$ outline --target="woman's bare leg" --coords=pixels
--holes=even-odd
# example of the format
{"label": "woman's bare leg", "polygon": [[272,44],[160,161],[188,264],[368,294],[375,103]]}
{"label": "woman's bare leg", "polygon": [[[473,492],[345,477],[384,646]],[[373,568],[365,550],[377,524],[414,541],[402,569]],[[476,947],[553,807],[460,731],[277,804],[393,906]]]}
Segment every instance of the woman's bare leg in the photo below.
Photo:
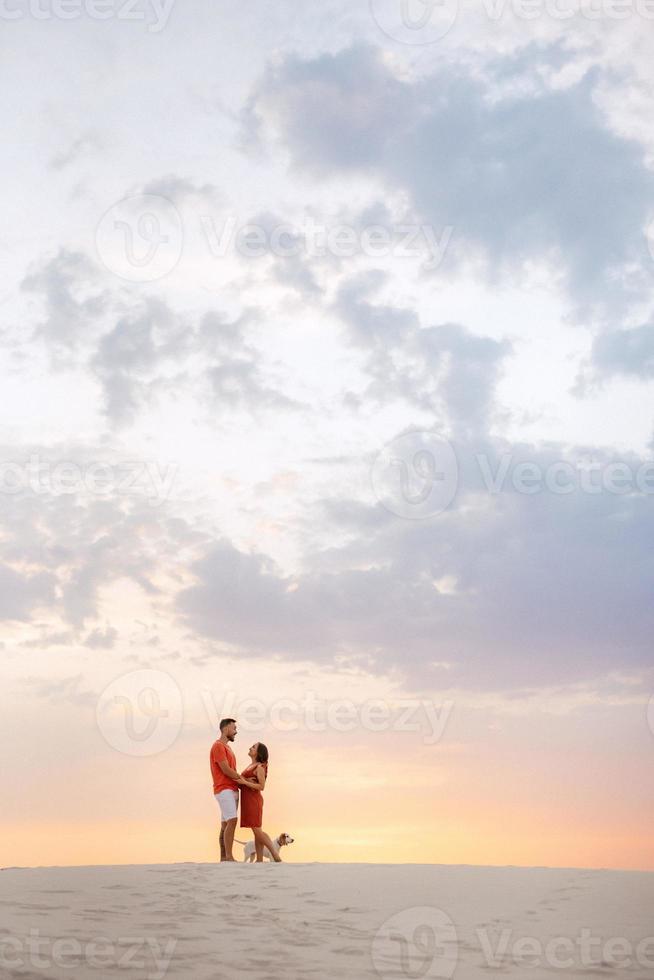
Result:
{"label": "woman's bare leg", "polygon": [[274,861],[278,863],[282,861],[278,850],[271,839],[268,834],[264,832],[261,828],[257,828],[254,832],[257,843],[261,841],[262,846],[267,847],[272,856]]}
{"label": "woman's bare leg", "polygon": [[255,843],[256,862],[259,863],[263,862],[263,854],[264,846],[263,842],[257,834],[257,830],[253,830]]}

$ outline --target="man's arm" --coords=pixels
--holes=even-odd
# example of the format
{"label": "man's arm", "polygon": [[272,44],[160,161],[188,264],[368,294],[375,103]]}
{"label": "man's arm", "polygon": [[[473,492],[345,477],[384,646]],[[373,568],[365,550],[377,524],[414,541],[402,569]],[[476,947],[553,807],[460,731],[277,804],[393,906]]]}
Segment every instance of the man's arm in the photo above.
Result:
{"label": "man's arm", "polygon": [[224,744],[219,741],[214,746],[212,750],[212,757],[213,763],[217,765],[223,774],[236,781],[240,779],[240,775],[236,770],[232,768],[227,760],[227,752]]}
{"label": "man's arm", "polygon": [[218,764],[223,774],[236,781],[241,778],[239,773],[230,767],[229,763],[225,760],[218,760]]}

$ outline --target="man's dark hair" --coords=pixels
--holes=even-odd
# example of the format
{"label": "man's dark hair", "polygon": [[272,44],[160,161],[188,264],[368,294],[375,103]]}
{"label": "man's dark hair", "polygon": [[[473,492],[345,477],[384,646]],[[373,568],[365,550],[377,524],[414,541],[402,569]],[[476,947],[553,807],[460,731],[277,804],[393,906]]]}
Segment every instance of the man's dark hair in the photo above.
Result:
{"label": "man's dark hair", "polygon": [[256,761],[262,764],[267,763],[269,758],[269,754],[267,746],[259,741],[257,748]]}
{"label": "man's dark hair", "polygon": [[236,723],[236,720],[231,718],[225,718],[220,721],[220,731],[222,732],[229,724]]}

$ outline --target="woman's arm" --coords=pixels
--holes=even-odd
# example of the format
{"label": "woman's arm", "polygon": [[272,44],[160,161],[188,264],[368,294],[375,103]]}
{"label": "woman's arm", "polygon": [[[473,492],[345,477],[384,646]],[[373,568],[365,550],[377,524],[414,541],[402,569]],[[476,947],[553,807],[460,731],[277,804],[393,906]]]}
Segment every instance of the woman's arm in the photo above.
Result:
{"label": "woman's arm", "polygon": [[266,781],[266,772],[263,765],[259,765],[255,773],[256,779],[259,785],[259,788],[262,792],[265,787]]}
{"label": "woman's arm", "polygon": [[239,776],[238,785],[245,787],[255,790],[259,790],[260,788],[259,784]]}
{"label": "woman's arm", "polygon": [[248,780],[241,777],[239,780],[239,784],[253,790],[263,791],[266,781],[266,774],[262,765],[259,765],[255,773],[256,781]]}

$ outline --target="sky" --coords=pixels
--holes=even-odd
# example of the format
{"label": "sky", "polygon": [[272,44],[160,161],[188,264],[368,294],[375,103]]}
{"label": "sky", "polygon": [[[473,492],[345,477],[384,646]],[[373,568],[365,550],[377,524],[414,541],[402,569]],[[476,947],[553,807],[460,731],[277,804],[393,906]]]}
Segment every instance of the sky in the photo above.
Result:
{"label": "sky", "polygon": [[5,0],[2,4],[3,237],[0,241],[0,367],[4,405],[0,428],[0,755],[3,783],[1,866],[214,861],[219,817],[209,778],[208,755],[222,716],[238,718],[237,761],[245,769],[249,745],[263,740],[271,753],[263,826],[296,838],[287,859],[654,869],[654,671],[651,654],[654,507],[654,138],[649,127],[654,79],[650,45],[654,6],[646,0],[442,0],[335,0],[241,4],[200,0]]}

